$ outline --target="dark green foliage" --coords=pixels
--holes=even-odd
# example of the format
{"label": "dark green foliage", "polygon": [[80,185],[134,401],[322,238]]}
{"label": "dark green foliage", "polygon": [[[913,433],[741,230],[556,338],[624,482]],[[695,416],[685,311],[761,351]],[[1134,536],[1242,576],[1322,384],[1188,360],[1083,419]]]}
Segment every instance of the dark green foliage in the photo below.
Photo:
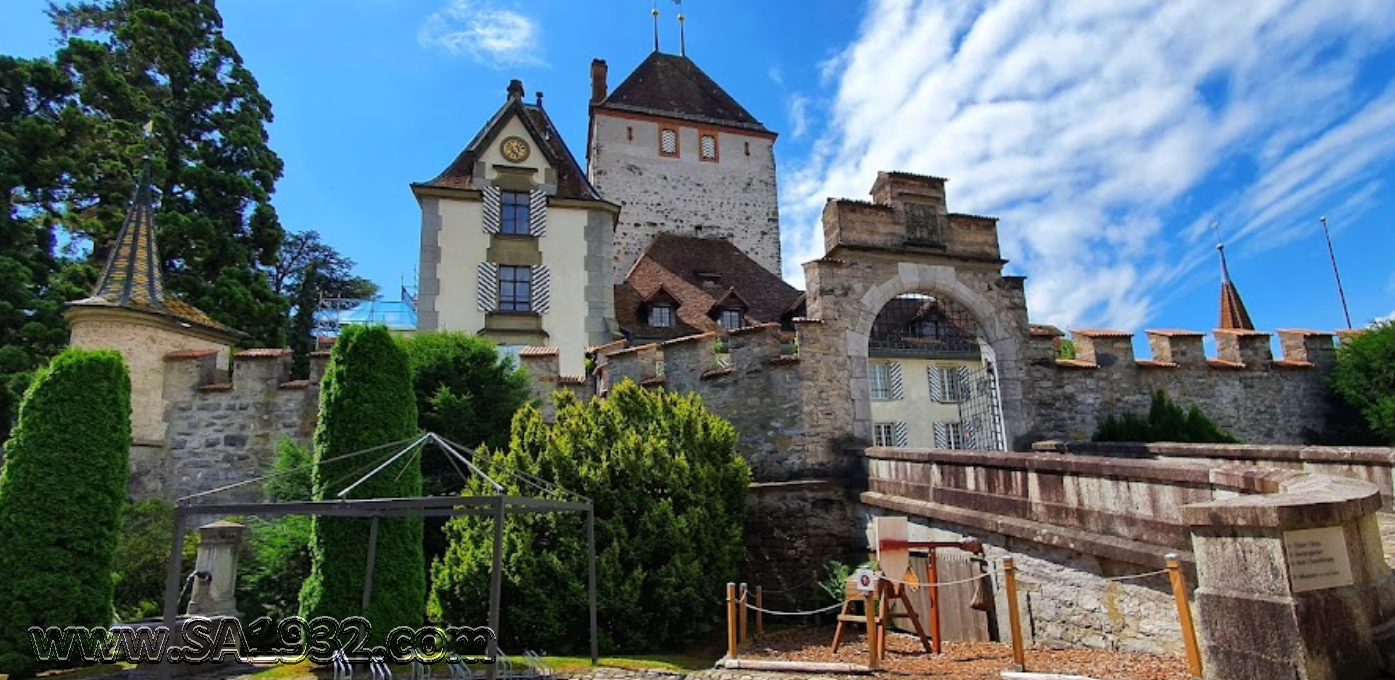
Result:
{"label": "dark green foliage", "polygon": [[1131,413],[1108,416],[1092,436],[1093,441],[1110,442],[1157,442],[1161,441],[1191,443],[1240,443],[1239,439],[1219,428],[1194,404],[1185,411],[1171,401],[1161,389],[1154,393],[1147,418]]}
{"label": "dark green foliage", "polygon": [[1332,388],[1363,416],[1370,429],[1387,445],[1395,445],[1395,322],[1384,322],[1355,337],[1343,341],[1337,351],[1337,361],[1332,378]]}
{"label": "dark green foliage", "polygon": [[[286,303],[272,288],[264,269],[276,262],[284,233],[270,200],[283,163],[267,144],[266,126],[272,121],[271,103],[258,91],[257,82],[222,29],[222,19],[213,0],[92,0],[53,6],[50,13],[63,38],[56,60],[75,77],[77,95],[86,111],[112,130],[108,166],[88,169],[80,181],[107,184],[111,191],[101,190],[104,205],[122,212],[133,180],[123,168],[138,168],[140,155],[153,146],[153,175],[160,202],[156,218],[169,291],[227,324],[249,333],[257,346],[283,346]],[[122,220],[112,215],[69,225],[72,232],[93,240],[95,261],[101,261]],[[154,122],[154,138],[148,145],[139,139],[139,130],[148,120]]]}
{"label": "dark green foliage", "polygon": [[93,126],[70,100],[75,87],[67,73],[48,60],[29,60],[0,56],[0,442],[8,438],[21,398],[36,370],[62,349],[67,340],[67,327],[60,313],[63,302],[80,297],[91,282],[91,267],[76,266],[58,250],[56,216],[63,194],[60,188],[66,173],[82,162],[80,148],[90,140]]}
{"label": "dark green foliage", "polygon": [[1324,446],[1387,446],[1393,442],[1374,432],[1362,411],[1333,389],[1328,389],[1324,396],[1325,414],[1324,421],[1320,430],[1305,427],[1302,433],[1305,444]]}
{"label": "dark green foliage", "polygon": [[[410,363],[421,430],[433,432],[466,447],[503,448],[508,442],[511,422],[516,411],[529,400],[529,375],[509,357],[498,352],[494,344],[482,338],[459,332],[426,332],[404,337],[400,340]],[[442,454],[422,458],[427,494],[457,493],[464,481]]]}
{"label": "dark green foliage", "polygon": [[69,349],[55,357],[48,368],[39,373],[24,398],[0,476],[0,672],[19,677],[37,670],[26,630],[31,626],[104,626],[112,621],[114,589],[113,566],[126,488],[130,444],[130,385],[126,367],[118,352]]}
{"label": "dark green foliage", "polygon": [[[422,622],[426,596],[421,517],[380,519],[372,600],[365,612],[361,605],[370,521],[365,518],[316,518],[312,520],[312,571],[301,592],[301,613],[308,618],[325,615],[341,618],[361,614],[370,620],[377,638],[397,626],[419,626]],[[315,436],[315,460],[319,462],[414,437],[417,433],[417,413],[406,354],[384,326],[350,326],[341,333],[333,348],[322,387],[319,422]],[[352,491],[350,498],[384,498],[420,496],[422,483],[419,457],[415,453],[401,458]],[[387,450],[316,466],[313,476],[314,498],[332,497],[396,452]]]}
{"label": "dark green foliage", "polygon": [[[280,620],[296,615],[299,609],[299,590],[311,573],[311,517],[307,515],[287,515],[268,519],[250,517],[243,522],[248,528],[248,539],[241,557],[237,590],[238,609],[249,619],[264,615]],[[309,450],[288,439],[280,442],[272,472],[281,474],[268,480],[264,487],[265,499],[270,502],[300,501],[312,498],[313,484],[311,465],[314,457]]]}
{"label": "dark green foliage", "polygon": [[[117,620],[130,622],[160,615],[169,558],[171,533],[173,529],[174,505],[167,500],[147,499],[126,505],[115,558],[116,587],[114,604]],[[183,552],[184,565],[194,565],[198,535],[193,532],[186,534]]]}
{"label": "dark green foliage", "polygon": [[[534,407],[526,407],[514,418],[509,449],[488,457],[483,467],[512,494],[534,495],[538,492],[506,471],[519,469],[595,500],[600,642],[604,654],[687,648],[713,630],[722,615],[722,584],[735,579],[742,545],[749,467],[733,450],[737,432],[729,423],[705,410],[699,396],[647,391],[628,381],[612,389],[607,399],[581,403],[568,393],[558,392],[556,424],[548,426]],[[586,593],[587,549],[584,515],[576,513],[510,516],[505,533],[501,644],[504,649],[544,649],[551,653],[582,653],[589,640]],[[448,525],[450,551],[433,565],[433,588],[428,613],[433,620],[452,625],[486,624],[493,531],[490,518],[454,518]],[[482,483],[476,482],[468,493],[488,494]]]}
{"label": "dark green foliage", "polygon": [[308,374],[308,353],[314,350],[314,314],[324,299],[371,299],[377,296],[378,286],[369,280],[353,275],[354,262],[323,241],[318,232],[313,231],[286,233],[276,264],[269,271],[274,291],[288,299],[292,309],[289,319],[288,336],[289,347],[294,351],[293,378],[305,378]]}
{"label": "dark green foliage", "polygon": [[1072,340],[1063,338],[1059,340],[1056,357],[1058,359],[1072,360],[1077,358],[1075,346]]}

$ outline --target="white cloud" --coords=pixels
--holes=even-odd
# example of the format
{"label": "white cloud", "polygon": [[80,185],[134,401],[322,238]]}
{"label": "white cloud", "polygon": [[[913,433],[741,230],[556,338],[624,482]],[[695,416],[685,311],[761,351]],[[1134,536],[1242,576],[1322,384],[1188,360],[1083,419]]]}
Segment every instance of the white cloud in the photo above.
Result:
{"label": "white cloud", "polygon": [[789,99],[788,108],[788,114],[791,127],[791,135],[796,139],[802,137],[808,128],[809,122],[808,107],[810,103],[809,98],[803,95],[795,95]]}
{"label": "white cloud", "polygon": [[418,31],[418,42],[422,47],[441,51],[453,56],[468,56],[478,62],[493,67],[542,65],[541,29],[536,21],[520,13],[500,7],[487,0],[450,0],[446,6],[428,16]]}
{"label": "white cloud", "polygon": [[820,66],[835,92],[818,143],[785,174],[781,206],[788,278],[801,280],[800,264],[823,254],[819,217],[826,197],[865,197],[878,170],[902,170],[950,177],[950,211],[999,215],[1004,253],[1016,272],[1029,274],[1029,306],[1035,321],[1137,328],[1150,320],[1170,284],[1185,285],[1197,266],[1214,266],[1214,244],[1206,224],[1218,220],[1231,247],[1246,240],[1274,245],[1302,234],[1324,205],[1364,205],[1380,185],[1371,173],[1395,154],[1395,85],[1364,92],[1356,85],[1365,60],[1395,39],[1395,16],[1386,0],[1328,3],[1287,0],[1217,3],[1207,0],[1074,0],[989,0],[983,3],[945,3],[928,0],[872,0],[865,22],[848,48]]}

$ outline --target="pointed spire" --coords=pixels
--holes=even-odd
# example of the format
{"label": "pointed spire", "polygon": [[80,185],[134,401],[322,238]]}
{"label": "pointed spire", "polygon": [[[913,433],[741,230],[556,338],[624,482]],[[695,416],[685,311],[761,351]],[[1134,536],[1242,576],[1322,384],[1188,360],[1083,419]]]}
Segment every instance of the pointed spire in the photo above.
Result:
{"label": "pointed spire", "polygon": [[145,306],[161,306],[164,301],[164,289],[161,265],[155,239],[155,227],[153,217],[153,192],[151,186],[151,164],[147,157],[126,218],[114,244],[92,296],[120,306],[133,304]]}
{"label": "pointed spire", "polygon": [[659,11],[657,8],[657,0],[654,1],[651,12],[653,19],[653,36],[654,52],[658,52],[660,48],[659,37]]}
{"label": "pointed spire", "polygon": [[1224,243],[1220,241],[1217,223],[1213,222],[1211,226],[1213,231],[1217,236],[1217,250],[1219,254],[1221,272],[1220,319],[1218,328],[1234,330],[1255,330],[1255,329],[1236,287],[1231,280],[1224,251]]}
{"label": "pointed spire", "polygon": [[682,0],[674,0],[674,4],[679,6],[679,12],[677,16],[680,28],[680,56],[686,56],[685,16],[682,11]]}

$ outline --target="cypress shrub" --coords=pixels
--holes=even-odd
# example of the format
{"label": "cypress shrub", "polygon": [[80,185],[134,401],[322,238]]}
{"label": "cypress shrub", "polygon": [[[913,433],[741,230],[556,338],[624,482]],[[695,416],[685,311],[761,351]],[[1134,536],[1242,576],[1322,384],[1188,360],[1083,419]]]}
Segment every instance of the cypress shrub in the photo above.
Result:
{"label": "cypress shrub", "polygon": [[[475,459],[509,494],[536,496],[539,492],[508,471],[522,471],[594,500],[596,528],[600,645],[606,653],[631,653],[688,648],[705,640],[722,618],[722,585],[736,578],[742,547],[749,468],[734,450],[737,433],[730,423],[706,410],[699,396],[644,390],[628,380],[612,389],[608,397],[583,403],[567,392],[557,392],[555,424],[547,425],[536,408],[526,405],[514,418],[509,449]],[[505,531],[500,643],[505,650],[544,649],[551,653],[585,653],[589,643],[586,582],[587,545],[584,513],[559,513],[508,516]],[[487,623],[493,531],[492,517],[458,517],[447,523],[449,550],[433,566],[429,618],[444,625],[483,625]],[[466,494],[490,495],[483,483],[475,480]],[[568,495],[553,495],[556,500],[576,500]]]}
{"label": "cypress shrub", "polygon": [[[314,517],[311,526],[311,572],[300,593],[300,612],[305,617],[328,616],[341,618],[362,614],[370,620],[376,641],[395,626],[421,626],[426,598],[425,570],[422,548],[422,519],[417,516],[379,519],[372,598],[365,612],[361,600],[366,564],[370,519],[353,517]],[[333,347],[322,386],[319,421],[315,435],[315,458],[317,462],[417,436],[417,413],[406,355],[384,326],[346,328]],[[419,454],[408,454],[355,489],[349,498],[415,497],[421,495],[422,481]],[[313,475],[314,499],[330,498],[397,452],[387,448],[381,452],[317,466]]]}
{"label": "cypress shrub", "polygon": [[30,626],[106,626],[112,622],[115,585],[113,570],[125,498],[131,440],[130,382],[124,361],[116,351],[68,348],[38,374],[24,396],[0,476],[0,673],[8,673],[12,678],[26,676],[39,669],[27,631]]}

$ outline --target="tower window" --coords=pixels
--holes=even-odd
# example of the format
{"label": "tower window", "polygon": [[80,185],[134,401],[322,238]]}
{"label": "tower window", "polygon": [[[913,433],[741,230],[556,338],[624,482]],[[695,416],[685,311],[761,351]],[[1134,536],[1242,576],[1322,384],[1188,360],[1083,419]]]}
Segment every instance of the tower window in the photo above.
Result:
{"label": "tower window", "polygon": [[750,148],[750,143],[745,141],[744,146],[744,154],[749,157],[751,153]]}
{"label": "tower window", "polygon": [[501,192],[500,206],[501,212],[500,233],[507,235],[529,235],[529,220],[530,196],[529,192],[507,191]]}
{"label": "tower window", "polygon": [[662,155],[675,157],[679,155],[679,145],[678,134],[676,130],[671,128],[660,128],[660,150]]}
{"label": "tower window", "polygon": [[649,309],[648,322],[650,326],[658,328],[667,328],[673,326],[673,309],[672,305],[662,303],[651,305]]}
{"label": "tower window", "polygon": [[502,312],[531,312],[531,268],[526,266],[499,266],[499,293],[498,310]]}
{"label": "tower window", "polygon": [[633,141],[634,137],[633,130],[633,126],[627,126],[627,141]]}
{"label": "tower window", "polygon": [[707,161],[718,161],[718,152],[717,137],[713,134],[702,134],[700,137],[700,159]]}

